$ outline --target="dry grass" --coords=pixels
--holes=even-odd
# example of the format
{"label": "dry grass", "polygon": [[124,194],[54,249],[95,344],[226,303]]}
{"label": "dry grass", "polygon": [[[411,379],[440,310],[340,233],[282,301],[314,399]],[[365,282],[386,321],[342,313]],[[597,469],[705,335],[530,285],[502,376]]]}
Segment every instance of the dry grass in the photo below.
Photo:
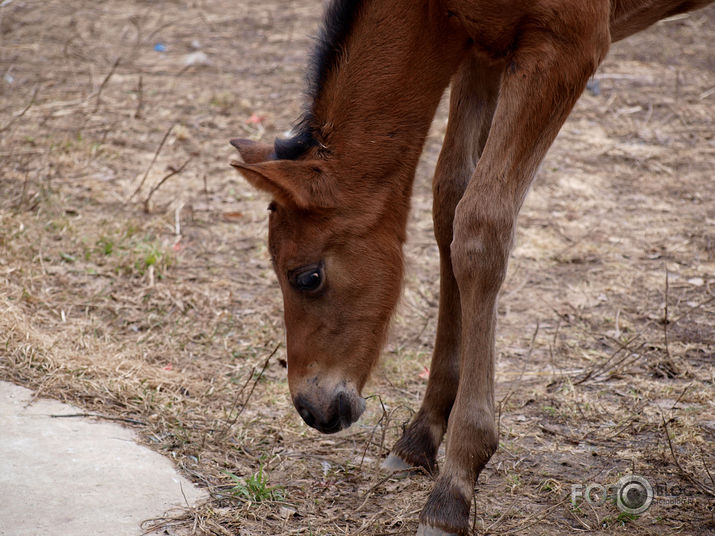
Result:
{"label": "dry grass", "polygon": [[[418,404],[426,383],[418,374],[428,362],[436,323],[437,253],[431,234],[429,179],[447,119],[441,109],[417,176],[407,251],[408,273],[403,299],[383,361],[368,389],[368,410],[360,423],[338,436],[323,437],[301,424],[288,400],[283,362],[281,304],[265,249],[265,198],[254,193],[228,166],[228,139],[237,135],[268,139],[286,129],[299,109],[305,52],[320,12],[314,2],[109,2],[14,2],[0,6],[0,378],[31,387],[40,395],[70,401],[95,414],[132,421],[148,445],[172,458],[180,469],[212,493],[209,503],[147,524],[148,529],[201,534],[411,534],[431,484],[429,478],[385,479],[377,466]],[[599,73],[601,95],[585,94],[546,160],[521,216],[518,243],[500,304],[498,387],[501,447],[481,477],[473,508],[475,532],[494,534],[570,534],[575,531],[640,534],[702,534],[712,531],[713,403],[713,97],[713,8],[658,25],[614,49]],[[621,516],[613,505],[571,507],[571,484],[612,482],[631,470],[672,492],[677,485],[689,491],[669,499],[660,497],[639,520]]]}

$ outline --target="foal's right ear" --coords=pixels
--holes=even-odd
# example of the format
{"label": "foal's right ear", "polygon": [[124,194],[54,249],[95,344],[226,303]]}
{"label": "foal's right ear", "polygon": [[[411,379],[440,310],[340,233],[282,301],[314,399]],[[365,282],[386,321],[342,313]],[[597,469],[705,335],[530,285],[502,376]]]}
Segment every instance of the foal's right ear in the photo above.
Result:
{"label": "foal's right ear", "polygon": [[243,162],[231,161],[231,165],[242,173],[249,183],[258,189],[270,193],[278,203],[303,209],[330,208],[336,205],[336,193],[332,182],[324,171],[323,161],[311,160],[280,160],[276,158],[273,146],[242,139],[235,139],[230,142],[241,154]]}
{"label": "foal's right ear", "polygon": [[322,169],[322,161],[312,161],[274,160],[255,164],[232,161],[231,165],[242,173],[249,183],[258,189],[269,193],[281,204],[288,206],[294,206],[304,210],[335,207],[336,193],[331,183]]}
{"label": "foal's right ear", "polygon": [[274,146],[270,144],[261,143],[246,139],[235,138],[230,140],[231,145],[237,149],[244,162],[248,164],[255,164],[271,160],[275,160]]}

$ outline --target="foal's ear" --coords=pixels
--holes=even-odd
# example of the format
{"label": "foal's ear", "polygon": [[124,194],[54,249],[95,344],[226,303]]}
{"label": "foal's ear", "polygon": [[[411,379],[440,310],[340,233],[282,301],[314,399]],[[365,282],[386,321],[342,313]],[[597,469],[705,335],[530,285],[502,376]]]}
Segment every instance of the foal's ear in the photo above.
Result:
{"label": "foal's ear", "polygon": [[273,145],[261,143],[246,139],[235,138],[230,140],[231,145],[237,149],[244,162],[248,164],[253,164],[275,159],[274,149]]}
{"label": "foal's ear", "polygon": [[240,171],[245,178],[255,187],[271,194],[280,203],[304,209],[317,208],[329,208],[335,205],[335,197],[322,162],[318,160],[276,160],[274,146],[243,139],[232,139],[231,143],[239,152],[244,162],[232,161],[231,165]]}
{"label": "foal's ear", "polygon": [[335,196],[320,161],[269,160],[252,164],[232,160],[231,165],[241,172],[248,182],[258,189],[270,193],[277,202],[284,205],[297,207],[301,209],[330,208],[335,206]]}

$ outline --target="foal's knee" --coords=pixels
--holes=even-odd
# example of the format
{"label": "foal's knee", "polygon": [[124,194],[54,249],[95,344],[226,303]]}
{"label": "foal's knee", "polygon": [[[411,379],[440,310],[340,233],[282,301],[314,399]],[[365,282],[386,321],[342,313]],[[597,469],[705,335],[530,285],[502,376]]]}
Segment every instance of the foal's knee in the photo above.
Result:
{"label": "foal's knee", "polygon": [[453,237],[453,227],[455,210],[465,190],[470,172],[446,174],[444,170],[438,169],[433,184],[433,212],[434,232],[437,243],[441,251],[448,254]]}
{"label": "foal's knee", "polygon": [[513,212],[499,207],[499,203],[495,203],[491,206],[474,207],[462,201],[457,208],[454,221],[453,239],[451,245],[451,258],[455,275],[461,290],[474,292],[488,296],[496,295],[505,277],[510,249],[512,244],[515,221]]}

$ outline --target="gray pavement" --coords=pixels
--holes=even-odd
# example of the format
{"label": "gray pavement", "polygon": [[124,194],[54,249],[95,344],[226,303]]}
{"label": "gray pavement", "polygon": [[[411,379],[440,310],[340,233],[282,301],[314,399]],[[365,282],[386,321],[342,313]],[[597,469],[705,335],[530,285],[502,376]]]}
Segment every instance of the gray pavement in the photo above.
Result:
{"label": "gray pavement", "polygon": [[52,418],[48,415],[84,413],[81,409],[52,400],[39,399],[31,403],[32,391],[0,381],[0,536],[138,536],[143,534],[139,524],[146,519],[158,517],[170,509],[186,505],[184,494],[191,505],[206,495],[178,473],[169,460],[147,448],[137,444],[134,432],[117,424],[82,418]]}

